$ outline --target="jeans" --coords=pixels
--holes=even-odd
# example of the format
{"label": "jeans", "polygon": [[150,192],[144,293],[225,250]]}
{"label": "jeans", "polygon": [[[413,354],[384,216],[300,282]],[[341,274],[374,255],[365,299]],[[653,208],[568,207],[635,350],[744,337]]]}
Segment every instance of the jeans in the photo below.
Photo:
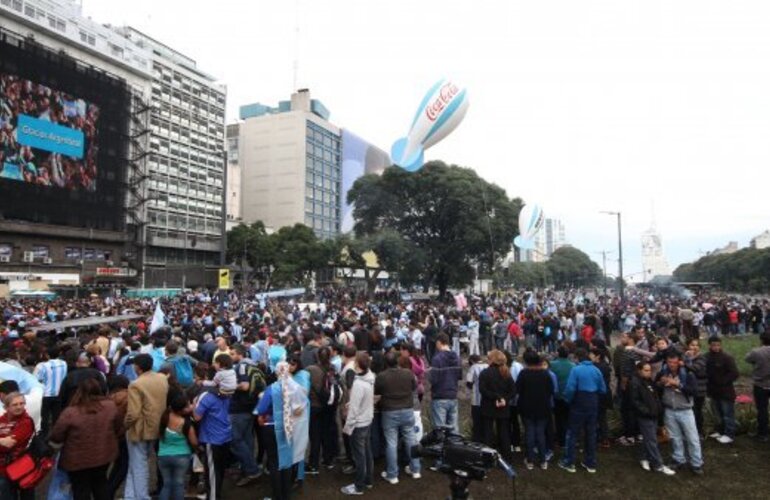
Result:
{"label": "jeans", "polygon": [[495,344],[495,348],[498,350],[503,351],[506,338],[507,337],[501,337],[495,336],[494,338]]}
{"label": "jeans", "polygon": [[597,464],[596,450],[597,448],[597,427],[598,413],[596,410],[592,411],[583,411],[574,407],[570,409],[568,430],[567,430],[564,454],[562,460],[564,464],[571,465],[575,464],[576,452],[576,442],[580,435],[581,431],[585,431],[584,456],[584,462],[586,466],[595,468]]}
{"label": "jeans", "polygon": [[368,486],[373,484],[373,457],[370,442],[370,435],[371,425],[368,426],[355,428],[350,436],[351,453],[355,464],[355,486],[358,491],[363,491]]}
{"label": "jeans", "polygon": [[524,418],[527,460],[533,464],[536,457],[535,449],[536,447],[541,458],[541,462],[545,462],[545,456],[547,448],[545,431],[548,423],[548,418],[542,418],[538,419],[532,418]]}
{"label": "jeans", "polygon": [[337,440],[336,407],[323,406],[319,408],[311,407],[309,436],[310,444],[309,466],[317,468],[322,454],[323,463],[328,464],[332,463],[337,454],[338,449]]}
{"label": "jeans", "polygon": [[663,462],[658,445],[657,438],[657,419],[638,417],[637,420],[643,438],[642,459],[647,460],[653,470],[658,468],[663,465]]}
{"label": "jeans", "polygon": [[521,446],[521,431],[519,421],[518,406],[510,406],[510,417],[509,422],[511,429],[511,436],[512,446],[517,447]]}
{"label": "jeans", "polygon": [[254,417],[249,413],[236,413],[230,415],[230,419],[232,430],[231,452],[240,464],[243,476],[252,476],[258,474],[258,467],[254,455]]}
{"label": "jeans", "polygon": [[566,434],[569,415],[569,406],[567,402],[560,398],[555,398],[554,412],[554,416],[556,432],[556,441],[560,447],[564,447],[566,438]]}
{"label": "jeans", "polygon": [[761,437],[765,437],[769,435],[768,422],[768,404],[770,400],[770,389],[765,389],[755,385],[753,389],[754,398],[757,411],[757,434]]}
{"label": "jeans", "polygon": [[158,462],[161,473],[163,477],[163,487],[160,493],[159,500],[184,500],[185,494],[185,480],[186,474],[191,462],[191,455],[177,455],[175,456],[163,456],[158,458]]}
{"label": "jeans", "polygon": [[636,437],[638,434],[638,426],[636,422],[636,416],[634,412],[631,397],[630,387],[624,391],[621,391],[621,411],[623,432],[623,436],[627,438]]}
{"label": "jeans", "polygon": [[[512,457],[511,452],[510,425],[508,417],[501,418],[487,417],[482,417],[483,425],[484,443],[488,446],[496,448],[504,460],[510,462]],[[497,426],[497,442],[495,447],[494,427]]]}
{"label": "jeans", "polygon": [[407,448],[407,453],[410,458],[410,469],[415,473],[420,472],[421,466],[419,458],[410,456],[412,448],[416,443],[414,432],[415,423],[413,410],[411,408],[399,410],[382,411],[382,423],[386,444],[386,470],[389,478],[398,478],[398,462],[397,458],[399,437],[405,440]]}
{"label": "jeans", "polygon": [[681,410],[677,410],[665,409],[664,421],[670,437],[672,446],[672,460],[678,463],[685,463],[685,442],[690,459],[690,463],[693,467],[700,468],[703,464],[700,443],[693,411],[691,409]]}
{"label": "jeans", "polygon": [[101,466],[73,471],[68,472],[72,486],[73,500],[110,500],[107,484],[107,469],[109,464],[105,464]]}
{"label": "jeans", "polygon": [[281,470],[279,468],[279,461],[276,437],[273,425],[268,425],[261,427],[266,452],[268,468],[270,473],[270,480],[272,492],[271,498],[274,500],[287,500],[291,497],[292,477],[292,467]]}
{"label": "jeans", "polygon": [[119,488],[126,478],[127,477],[129,461],[126,438],[122,437],[119,441],[118,451],[118,455],[108,475],[108,490],[111,498],[115,498]]}
{"label": "jeans", "polygon": [[149,489],[149,463],[150,451],[154,446],[154,441],[127,441],[128,454],[129,458],[128,469],[124,493],[124,500],[150,500]]}
{"label": "jeans", "polygon": [[61,405],[61,401],[59,397],[44,397],[42,401],[41,416],[41,432],[43,436],[47,437],[51,428],[52,428],[59,416],[62,410]]}
{"label": "jeans", "polygon": [[703,419],[703,408],[706,399],[705,396],[695,396],[693,399],[694,403],[693,410],[697,428],[699,435],[704,436]]}
{"label": "jeans", "polygon": [[483,427],[481,412],[481,407],[473,405],[471,407],[471,415],[472,433],[471,440],[474,442],[481,442],[483,438]]}
{"label": "jeans", "polygon": [[459,432],[458,423],[458,401],[455,399],[436,399],[431,402],[431,419],[433,427],[451,427],[455,432]]}
{"label": "jeans", "polygon": [[736,431],[735,411],[734,402],[733,400],[718,399],[712,399],[711,402],[714,413],[719,422],[717,427],[717,431],[722,434],[734,439]]}
{"label": "jeans", "polygon": [[224,480],[225,471],[230,457],[230,443],[220,444],[215,444],[205,443],[205,456],[204,465],[206,472],[206,485],[208,489],[207,500],[217,500],[222,498],[222,487]]}
{"label": "jeans", "polygon": [[0,476],[0,499],[5,500],[34,500],[35,496],[35,490],[20,490],[13,482],[2,476]]}

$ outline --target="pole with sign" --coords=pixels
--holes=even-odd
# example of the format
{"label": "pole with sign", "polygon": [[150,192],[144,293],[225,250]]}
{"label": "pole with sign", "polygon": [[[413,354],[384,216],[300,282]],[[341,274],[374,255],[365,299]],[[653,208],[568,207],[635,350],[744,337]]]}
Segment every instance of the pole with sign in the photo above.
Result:
{"label": "pole with sign", "polygon": [[230,269],[219,269],[219,290],[228,290],[231,288],[230,273]]}

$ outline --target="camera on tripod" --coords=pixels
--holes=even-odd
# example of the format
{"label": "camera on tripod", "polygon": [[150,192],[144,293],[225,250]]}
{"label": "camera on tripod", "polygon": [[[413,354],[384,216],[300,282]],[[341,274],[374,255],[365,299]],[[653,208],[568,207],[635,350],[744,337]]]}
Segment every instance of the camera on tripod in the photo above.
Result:
{"label": "camera on tripod", "polygon": [[411,451],[412,457],[428,457],[438,459],[439,471],[450,476],[451,499],[469,499],[468,487],[471,480],[482,481],[490,469],[499,466],[511,478],[516,477],[513,468],[502,459],[497,451],[485,445],[471,441],[456,433],[451,428],[441,427],[434,429],[422,438],[420,444],[414,446]]}

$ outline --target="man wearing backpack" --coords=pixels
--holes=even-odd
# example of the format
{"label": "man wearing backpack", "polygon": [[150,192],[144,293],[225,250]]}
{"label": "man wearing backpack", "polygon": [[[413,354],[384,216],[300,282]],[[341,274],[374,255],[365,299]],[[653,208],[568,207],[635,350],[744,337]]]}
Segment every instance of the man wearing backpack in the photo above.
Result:
{"label": "man wearing backpack", "polygon": [[193,367],[197,365],[198,361],[186,354],[179,354],[179,346],[177,342],[173,340],[169,340],[166,344],[165,349],[165,360],[162,366],[171,368],[175,374],[177,381],[185,390],[192,386],[194,382],[193,371]]}
{"label": "man wearing backpack", "polygon": [[230,354],[233,360],[237,383],[236,389],[230,402],[229,413],[232,431],[231,451],[241,465],[241,478],[236,482],[236,486],[246,486],[258,478],[263,472],[255,460],[254,451],[254,419],[252,412],[258,401],[260,393],[264,391],[265,385],[265,379],[255,362],[247,357],[247,352],[244,346],[240,344],[236,344],[231,347]]}

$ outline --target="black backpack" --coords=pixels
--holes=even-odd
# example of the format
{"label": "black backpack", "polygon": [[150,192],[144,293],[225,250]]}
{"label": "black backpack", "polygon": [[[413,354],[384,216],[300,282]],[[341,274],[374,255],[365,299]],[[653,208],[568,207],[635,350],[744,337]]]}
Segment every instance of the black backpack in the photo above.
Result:
{"label": "black backpack", "polygon": [[337,406],[341,401],[343,396],[343,392],[339,377],[333,370],[330,370],[325,373],[322,388],[318,393],[318,398],[324,406],[332,407]]}

